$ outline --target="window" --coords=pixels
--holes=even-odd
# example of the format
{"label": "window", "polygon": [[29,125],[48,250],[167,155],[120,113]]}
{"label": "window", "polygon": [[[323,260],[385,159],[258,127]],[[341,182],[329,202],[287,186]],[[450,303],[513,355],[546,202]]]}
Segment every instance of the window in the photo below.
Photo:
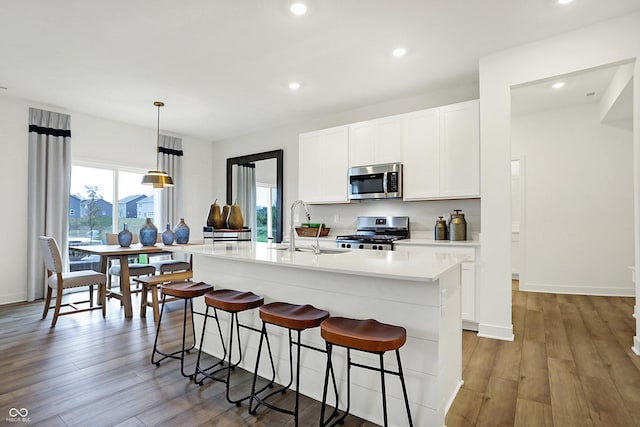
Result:
{"label": "window", "polygon": [[[138,172],[121,170],[115,167],[98,166],[72,165],[71,184],[69,203],[69,245],[75,245],[102,244],[106,243],[106,234],[117,232],[122,229],[125,222],[132,232],[136,233],[145,221],[147,217],[154,218],[155,207],[154,198],[154,190],[150,187],[140,184],[144,171]],[[99,266],[97,256],[86,256],[70,253],[71,271],[89,268],[98,270]]]}
{"label": "window", "polygon": [[273,239],[273,226],[276,222],[276,187],[266,184],[256,183],[256,216],[257,220],[256,241],[261,242],[267,242],[269,239]]}

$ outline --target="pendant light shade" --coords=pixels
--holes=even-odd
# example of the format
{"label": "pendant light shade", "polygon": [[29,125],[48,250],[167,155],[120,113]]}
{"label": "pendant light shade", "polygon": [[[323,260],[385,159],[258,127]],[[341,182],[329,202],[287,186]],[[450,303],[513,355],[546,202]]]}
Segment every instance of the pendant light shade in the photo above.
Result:
{"label": "pendant light shade", "polygon": [[[151,170],[143,176],[142,183],[143,184],[151,185],[155,188],[162,189],[168,187],[173,187],[174,185],[172,178],[164,171],[160,170],[158,156],[156,153],[156,170]],[[160,146],[159,135],[160,107],[164,107],[164,102],[157,101],[153,104],[158,108],[157,123],[157,153],[159,151]]]}

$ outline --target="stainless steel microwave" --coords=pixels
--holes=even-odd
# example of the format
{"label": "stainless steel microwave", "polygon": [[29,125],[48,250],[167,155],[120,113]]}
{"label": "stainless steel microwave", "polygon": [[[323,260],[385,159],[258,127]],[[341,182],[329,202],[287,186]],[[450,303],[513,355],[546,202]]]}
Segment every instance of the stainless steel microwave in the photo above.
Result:
{"label": "stainless steel microwave", "polygon": [[355,167],[350,168],[348,172],[349,186],[349,199],[377,199],[402,198],[402,163],[392,163],[390,164],[384,164]]}

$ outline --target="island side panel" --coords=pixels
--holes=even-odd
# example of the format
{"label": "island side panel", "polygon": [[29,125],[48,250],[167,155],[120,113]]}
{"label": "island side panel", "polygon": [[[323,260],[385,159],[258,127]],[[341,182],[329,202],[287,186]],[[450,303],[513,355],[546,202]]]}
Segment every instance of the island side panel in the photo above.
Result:
{"label": "island side panel", "polygon": [[[382,322],[404,326],[407,330],[408,339],[401,353],[415,425],[443,425],[442,404],[449,396],[442,397],[441,375],[454,376],[441,366],[442,361],[440,340],[442,332],[441,300],[438,281],[392,280],[348,274],[313,271],[287,266],[254,262],[238,259],[213,257],[194,253],[194,280],[206,281],[218,289],[227,288],[252,291],[265,297],[265,302],[282,301],[298,304],[310,304],[329,311],[332,315],[366,319],[374,318]],[[354,368],[352,372],[352,414],[382,424],[379,375],[370,371]],[[317,400],[321,399],[325,362],[325,354],[302,349],[301,392]],[[281,356],[277,360],[280,384],[288,382],[286,335],[281,328],[269,327],[274,352]],[[397,379],[389,375],[387,386],[390,419],[403,423],[406,419],[401,388]],[[245,359],[243,367],[253,372],[259,335],[242,330],[242,340]],[[334,357],[341,395],[341,408],[346,404],[344,349],[335,349]],[[209,354],[220,355],[215,328],[208,328],[204,348]],[[325,348],[318,329],[303,331],[302,338],[305,344]],[[241,322],[260,327],[257,311],[240,314]],[[353,352],[354,360],[375,364],[378,359],[375,355]],[[388,369],[396,369],[395,356],[391,353],[384,358]],[[259,372],[264,376],[268,374],[266,358]],[[197,309],[205,310],[201,300],[196,302]],[[462,355],[453,355],[452,359],[460,359]],[[456,311],[447,311],[448,315],[454,315]],[[198,320],[197,325],[200,330],[202,322]]]}

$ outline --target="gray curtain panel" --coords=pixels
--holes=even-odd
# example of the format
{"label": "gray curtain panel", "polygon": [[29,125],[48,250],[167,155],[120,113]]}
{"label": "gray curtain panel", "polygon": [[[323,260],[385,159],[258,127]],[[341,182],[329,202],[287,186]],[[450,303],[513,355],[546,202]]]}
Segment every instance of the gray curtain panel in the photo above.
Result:
{"label": "gray curtain panel", "polygon": [[256,203],[256,188],[255,165],[251,164],[237,165],[237,202],[240,207],[243,217],[245,226],[250,227],[252,231],[251,235],[253,240],[256,241],[257,226]]}
{"label": "gray curtain panel", "polygon": [[71,174],[71,140],[70,115],[29,108],[28,161],[28,214],[27,301],[43,298],[46,285],[46,273],[38,240],[39,236],[54,237],[59,244],[63,258],[63,264],[68,270],[68,214]]}
{"label": "gray curtain panel", "polygon": [[182,139],[171,136],[159,135],[158,161],[159,169],[168,173],[172,178],[174,183],[174,187],[169,187],[157,192],[159,200],[157,226],[159,230],[164,230],[168,222],[173,229],[183,215],[183,210],[182,206],[183,196],[182,161],[183,157],[182,144]]}

